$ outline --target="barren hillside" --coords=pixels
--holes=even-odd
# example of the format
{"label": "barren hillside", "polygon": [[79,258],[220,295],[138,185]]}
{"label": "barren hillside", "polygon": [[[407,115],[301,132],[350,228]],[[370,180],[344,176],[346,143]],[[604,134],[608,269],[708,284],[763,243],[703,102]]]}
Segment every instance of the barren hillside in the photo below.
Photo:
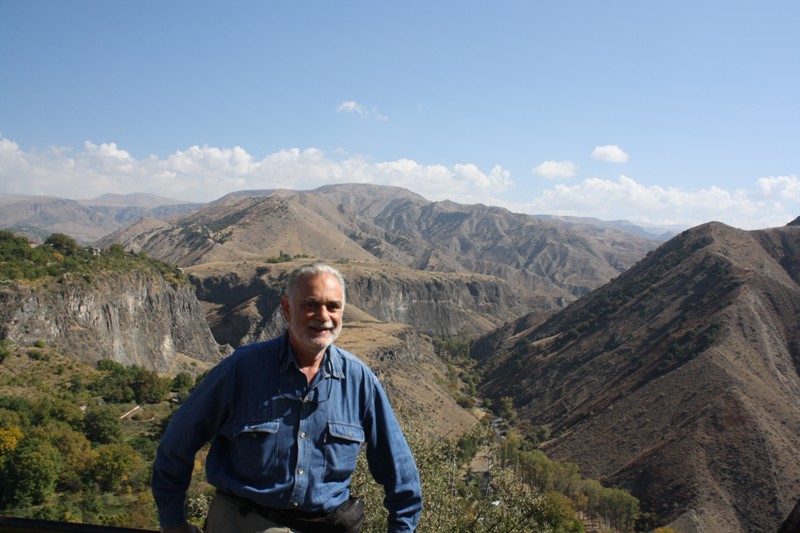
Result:
{"label": "barren hillside", "polygon": [[516,291],[520,302],[534,309],[558,309],[623,272],[656,246],[658,242],[612,228],[542,220],[483,205],[466,206],[447,202],[431,202],[405,189],[367,185],[335,185],[308,192],[278,191],[251,191],[229,195],[192,214],[168,220],[169,224],[158,228],[149,220],[108,236],[100,242],[101,247],[117,241],[129,249],[184,266],[215,262],[260,261],[283,254],[325,259],[331,261],[369,261],[420,270],[488,275],[502,280]]}
{"label": "barren hillside", "polygon": [[775,531],[800,496],[800,286],[798,282],[800,227],[788,227],[748,232],[711,222],[678,235],[618,278],[542,323],[528,316],[482,339],[474,348],[488,372],[483,391],[495,397],[512,396],[521,418],[534,425],[551,424],[557,437],[544,447],[553,458],[578,462],[584,474],[631,490],[642,502],[643,510],[657,514],[664,521],[678,521],[683,532],[744,532]]}

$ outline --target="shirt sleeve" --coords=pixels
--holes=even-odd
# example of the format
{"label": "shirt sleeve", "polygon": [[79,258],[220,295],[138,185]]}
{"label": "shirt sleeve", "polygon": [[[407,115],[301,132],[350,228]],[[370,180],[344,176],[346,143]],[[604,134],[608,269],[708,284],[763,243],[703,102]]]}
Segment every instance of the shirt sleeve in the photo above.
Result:
{"label": "shirt sleeve", "polygon": [[374,391],[373,404],[365,427],[368,436],[366,454],[371,474],[377,482],[383,486],[385,491],[384,504],[389,513],[388,520],[388,533],[413,532],[416,528],[422,508],[422,498],[419,474],[413,456],[382,387],[374,377]]}
{"label": "shirt sleeve", "polygon": [[185,501],[194,466],[194,459],[197,452],[203,445],[212,439],[230,411],[230,404],[229,400],[231,356],[213,368],[188,398],[174,414],[160,442],[153,467],[152,490],[157,508],[161,527],[171,527],[186,523]]}

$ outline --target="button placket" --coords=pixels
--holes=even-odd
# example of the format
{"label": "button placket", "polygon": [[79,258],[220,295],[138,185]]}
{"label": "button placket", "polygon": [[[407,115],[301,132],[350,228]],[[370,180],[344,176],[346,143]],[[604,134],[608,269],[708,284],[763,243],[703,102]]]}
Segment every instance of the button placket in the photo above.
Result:
{"label": "button placket", "polygon": [[[307,439],[308,413],[311,407],[309,395],[308,394],[301,399],[297,439],[296,438],[297,454],[297,462],[295,470],[295,485],[294,494],[305,494],[308,482],[308,477],[304,475],[307,468],[309,450],[307,444]],[[295,501],[292,505],[296,507],[299,503]]]}

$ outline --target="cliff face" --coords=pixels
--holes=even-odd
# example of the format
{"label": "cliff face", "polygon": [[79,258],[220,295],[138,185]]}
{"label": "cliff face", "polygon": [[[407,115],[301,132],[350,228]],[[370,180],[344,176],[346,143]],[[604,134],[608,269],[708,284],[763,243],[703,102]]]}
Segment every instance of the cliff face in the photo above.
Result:
{"label": "cliff face", "polygon": [[438,274],[409,276],[387,270],[383,272],[374,272],[367,275],[353,275],[348,278],[349,301],[379,320],[411,325],[416,331],[435,336],[449,336],[458,335],[473,337],[499,326],[513,316],[517,301],[515,295],[508,285],[488,276],[466,276]]}
{"label": "cliff face", "polygon": [[[406,324],[423,334],[437,336],[463,335],[470,337],[484,334],[520,314],[522,309],[516,294],[507,284],[497,278],[472,274],[418,271],[392,265],[353,262],[337,265],[346,279],[347,293],[346,321],[358,312],[373,320]],[[284,287],[286,273],[301,263],[293,261],[269,266],[254,263],[233,265],[224,263],[187,268],[199,299],[203,301],[210,326],[218,342],[236,346],[269,338],[283,329],[278,310],[280,294]]]}
{"label": "cliff face", "polygon": [[64,282],[51,281],[39,284],[8,284],[0,288],[0,337],[21,344],[43,341],[59,350],[87,363],[94,363],[101,359],[111,359],[126,365],[134,364],[162,373],[170,373],[176,371],[178,355],[209,363],[218,361],[223,354],[212,336],[201,307],[190,284],[174,286],[160,277],[133,270],[128,272],[107,272],[94,274],[90,282],[83,278],[67,278]]}

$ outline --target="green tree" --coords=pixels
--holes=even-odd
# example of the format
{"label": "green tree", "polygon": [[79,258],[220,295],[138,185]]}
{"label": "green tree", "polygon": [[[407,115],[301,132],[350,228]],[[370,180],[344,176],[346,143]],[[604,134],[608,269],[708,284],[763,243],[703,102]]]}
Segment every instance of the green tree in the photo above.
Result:
{"label": "green tree", "polygon": [[0,425],[6,420],[13,424],[20,426],[23,430],[31,425],[31,423],[34,418],[33,408],[30,401],[21,397],[7,395],[9,396],[0,396]]}
{"label": "green tree", "polygon": [[64,422],[51,420],[46,425],[32,429],[30,436],[46,440],[58,450],[62,460],[62,467],[57,482],[57,488],[77,492],[82,489],[82,479],[86,477],[93,458],[90,441],[81,433],[75,430]]}
{"label": "green tree", "polygon": [[603,491],[604,489],[599,481],[591,479],[586,479],[581,482],[579,491],[585,496],[585,510],[588,518],[593,521],[598,520],[602,506]]}
{"label": "green tree", "polygon": [[51,420],[63,421],[73,428],[80,429],[82,425],[83,414],[75,403],[63,399],[43,396],[33,401],[31,408],[33,416],[33,425],[42,425]]}
{"label": "green tree", "polygon": [[40,504],[54,491],[61,466],[61,458],[56,448],[51,444],[40,439],[25,438],[15,449],[7,460],[3,462],[0,476],[3,480],[0,498],[0,508],[5,508],[11,505],[21,505],[26,506]]}
{"label": "green tree", "polygon": [[612,529],[625,533],[633,531],[635,521],[639,513],[639,501],[629,493],[621,489],[615,488],[604,488],[600,508],[600,513],[608,522]]}
{"label": "green tree", "polygon": [[551,460],[542,452],[538,450],[522,451],[520,455],[519,467],[520,475],[524,482],[525,482],[541,491],[551,491],[555,489],[556,469],[555,463]]}
{"label": "green tree", "polygon": [[91,477],[96,482],[102,490],[109,491],[117,490],[128,481],[138,466],[139,456],[128,443],[113,443],[99,446],[91,466]]}
{"label": "green tree", "polygon": [[133,388],[133,384],[135,380],[135,375],[132,371],[121,364],[112,360],[99,360],[96,367],[104,374],[89,386],[95,393],[101,395],[106,401],[115,402],[129,402],[135,400],[135,393]]}
{"label": "green tree", "polygon": [[574,463],[554,461],[553,466],[554,479],[551,489],[569,496],[573,496],[579,489],[581,479],[578,465]]}
{"label": "green tree", "polygon": [[51,246],[53,249],[66,255],[74,255],[80,248],[77,242],[71,237],[62,233],[53,233],[46,239],[45,244]]}
{"label": "green tree", "polygon": [[109,255],[120,257],[124,257],[126,253],[124,248],[121,244],[117,243],[112,243],[108,249]]}
{"label": "green tree", "polygon": [[157,403],[166,399],[170,391],[171,381],[167,378],[161,378],[156,372],[148,370],[138,366],[134,366],[130,370],[133,380],[132,386],[137,403]]}
{"label": "green tree", "polygon": [[519,463],[520,450],[522,443],[522,439],[518,432],[511,430],[506,433],[505,438],[501,439],[497,448],[497,456],[498,464],[504,468],[516,468]]}
{"label": "green tree", "polygon": [[118,374],[122,375],[126,374],[126,370],[125,366],[120,363],[110,359],[100,359],[96,364],[98,370],[114,374]]}
{"label": "green tree", "polygon": [[102,405],[88,408],[84,415],[84,432],[86,436],[90,441],[104,444],[112,442],[119,438],[121,431],[121,425],[120,416],[118,410],[111,406]]}
{"label": "green tree", "polygon": [[576,511],[570,498],[559,492],[550,491],[544,494],[545,508],[544,516],[547,522],[554,524],[560,524],[560,528],[554,531],[558,533],[583,533],[585,530],[581,521],[576,518]]}
{"label": "green tree", "polygon": [[182,371],[177,374],[173,379],[172,384],[172,390],[175,391],[188,390],[192,388],[194,384],[194,380],[191,375],[187,371]]}
{"label": "green tree", "polygon": [[514,407],[513,398],[509,396],[503,396],[500,401],[500,405],[498,409],[498,414],[507,420],[512,421],[516,420],[517,415],[516,411]]}

